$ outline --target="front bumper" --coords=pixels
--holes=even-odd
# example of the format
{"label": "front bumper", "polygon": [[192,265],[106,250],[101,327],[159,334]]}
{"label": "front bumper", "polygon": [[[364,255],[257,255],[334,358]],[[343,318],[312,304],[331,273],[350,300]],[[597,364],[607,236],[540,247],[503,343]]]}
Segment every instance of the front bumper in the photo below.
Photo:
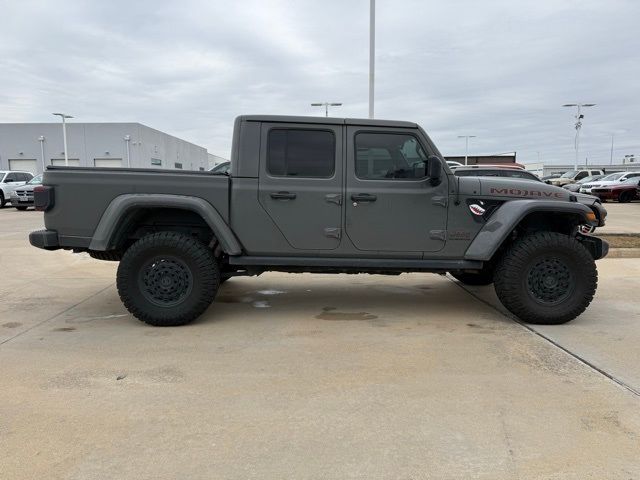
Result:
{"label": "front bumper", "polygon": [[589,235],[585,235],[579,234],[577,238],[589,251],[595,260],[603,258],[607,255],[609,250],[609,246],[608,242],[598,237],[593,236]]}
{"label": "front bumper", "polygon": [[56,250],[60,248],[60,246],[57,232],[53,230],[40,230],[29,233],[29,238],[30,244],[35,247],[47,250]]}

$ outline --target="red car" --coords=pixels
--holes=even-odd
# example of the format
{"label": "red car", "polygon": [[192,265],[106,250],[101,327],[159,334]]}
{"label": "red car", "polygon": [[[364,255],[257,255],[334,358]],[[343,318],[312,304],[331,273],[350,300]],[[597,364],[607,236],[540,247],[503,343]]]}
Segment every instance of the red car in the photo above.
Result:
{"label": "red car", "polygon": [[596,188],[592,188],[591,195],[597,196],[602,200],[614,200],[622,203],[626,203],[636,199],[640,198],[640,183],[637,178],[633,178],[625,182],[615,185],[608,185]]}

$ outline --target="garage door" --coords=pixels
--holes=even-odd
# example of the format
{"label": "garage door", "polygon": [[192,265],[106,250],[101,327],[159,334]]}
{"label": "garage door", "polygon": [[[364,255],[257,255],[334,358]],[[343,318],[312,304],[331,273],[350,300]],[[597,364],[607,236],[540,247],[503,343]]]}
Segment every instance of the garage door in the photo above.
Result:
{"label": "garage door", "polygon": [[[65,166],[65,159],[63,158],[61,159],[51,159],[51,165],[56,166]],[[68,165],[71,166],[80,166],[80,162],[79,159],[74,159],[70,158],[69,160],[68,158]]]}
{"label": "garage door", "polygon": [[122,167],[122,159],[118,158],[95,158],[94,161],[94,166],[97,167],[106,167],[117,168]]}
{"label": "garage door", "polygon": [[37,159],[9,159],[9,169],[16,171],[25,171],[30,172],[35,175],[37,172]]}

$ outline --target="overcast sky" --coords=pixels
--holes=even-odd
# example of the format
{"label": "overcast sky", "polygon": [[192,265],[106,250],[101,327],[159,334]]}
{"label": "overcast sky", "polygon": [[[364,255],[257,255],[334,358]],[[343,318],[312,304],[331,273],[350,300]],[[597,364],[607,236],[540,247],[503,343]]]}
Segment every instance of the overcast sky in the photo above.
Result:
{"label": "overcast sky", "polygon": [[[234,116],[255,113],[308,115],[323,114],[308,103],[329,100],[345,104],[334,110],[336,116],[366,117],[368,112],[368,0],[154,1],[56,1],[0,0],[0,122],[31,122],[54,121],[51,112],[65,110],[82,122],[139,122],[204,146],[212,153],[228,157]],[[630,153],[640,154],[640,2],[636,0],[435,1],[377,0],[376,117],[416,121],[426,129],[445,155],[464,154],[464,141],[457,135],[478,135],[470,141],[470,154],[517,151],[519,161],[548,163],[573,162],[573,111],[560,105],[570,102],[591,102],[599,104],[587,110],[582,135],[581,159],[588,155],[589,162],[609,161],[611,134],[615,133],[614,159]]]}

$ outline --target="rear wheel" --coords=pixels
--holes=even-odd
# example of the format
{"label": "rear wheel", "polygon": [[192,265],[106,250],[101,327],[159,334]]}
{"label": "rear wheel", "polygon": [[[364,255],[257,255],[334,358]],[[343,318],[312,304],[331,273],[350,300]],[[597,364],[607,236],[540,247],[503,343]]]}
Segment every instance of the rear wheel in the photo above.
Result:
{"label": "rear wheel", "polygon": [[541,324],[560,324],[570,321],[582,313],[590,303],[595,293],[597,282],[597,272],[594,259],[585,247],[573,237],[553,232],[542,232],[528,236],[516,241],[503,256],[495,271],[495,290],[500,300],[507,309],[525,322]]}
{"label": "rear wheel", "polygon": [[137,318],[146,323],[156,326],[175,326],[187,324],[204,312],[213,300],[219,285],[219,272],[218,265],[210,249],[191,236],[175,232],[161,232],[148,235],[137,241],[126,251],[119,265],[117,276],[117,286],[119,294],[126,308]]}
{"label": "rear wheel", "polygon": [[4,207],[6,203],[6,200],[2,191],[0,191],[0,208]]}
{"label": "rear wheel", "polygon": [[24,206],[16,206],[15,208],[20,211],[24,211],[27,210],[28,207]]}

